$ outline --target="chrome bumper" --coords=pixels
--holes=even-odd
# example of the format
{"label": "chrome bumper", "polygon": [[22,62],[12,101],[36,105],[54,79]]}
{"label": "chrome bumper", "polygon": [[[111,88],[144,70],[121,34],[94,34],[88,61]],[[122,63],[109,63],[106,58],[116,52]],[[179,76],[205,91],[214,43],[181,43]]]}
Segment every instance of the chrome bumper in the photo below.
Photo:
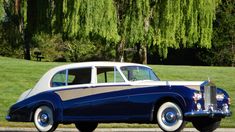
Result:
{"label": "chrome bumper", "polygon": [[187,112],[183,115],[187,118],[194,117],[203,117],[218,118],[222,118],[227,117],[232,115],[232,112],[230,111],[214,110],[216,111],[201,111],[203,110],[199,111]]}

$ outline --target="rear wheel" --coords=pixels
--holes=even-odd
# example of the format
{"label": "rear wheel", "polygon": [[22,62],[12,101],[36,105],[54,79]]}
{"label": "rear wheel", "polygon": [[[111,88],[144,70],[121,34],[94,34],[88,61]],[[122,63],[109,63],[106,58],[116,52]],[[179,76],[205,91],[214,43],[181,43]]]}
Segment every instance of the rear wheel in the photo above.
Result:
{"label": "rear wheel", "polygon": [[179,131],[183,129],[185,125],[185,123],[183,119],[183,116],[181,108],[176,104],[172,102],[164,102],[159,108],[157,114],[157,121],[160,128],[164,131],[172,132],[175,131]]}
{"label": "rear wheel", "polygon": [[53,115],[53,113],[51,109],[47,106],[40,106],[42,107],[38,107],[35,112],[34,115],[34,123],[36,127],[39,130],[37,131],[44,132],[51,132],[55,130],[57,128],[58,124],[54,122]]}
{"label": "rear wheel", "polygon": [[199,131],[204,132],[211,132],[218,128],[220,125],[220,123],[221,119],[217,119],[205,118],[199,118],[201,119],[197,119],[193,121],[192,122],[193,126]]}
{"label": "rear wheel", "polygon": [[89,122],[83,122],[85,123],[81,122],[79,123],[75,123],[76,128],[81,132],[92,132],[97,128],[98,124],[99,123]]}

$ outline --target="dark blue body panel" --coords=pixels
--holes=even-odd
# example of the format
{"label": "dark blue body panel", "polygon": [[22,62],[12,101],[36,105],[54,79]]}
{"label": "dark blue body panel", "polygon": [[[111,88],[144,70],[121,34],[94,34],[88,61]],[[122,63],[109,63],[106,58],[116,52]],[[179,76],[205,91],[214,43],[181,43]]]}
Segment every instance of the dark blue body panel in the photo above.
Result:
{"label": "dark blue body panel", "polygon": [[[74,99],[63,101],[58,94],[53,91],[44,92],[26,99],[13,105],[10,109],[9,112],[10,121],[32,121],[32,116],[36,108],[42,105],[46,105],[52,108],[53,111],[56,116],[54,116],[56,122],[60,122],[67,123],[81,121],[109,122],[152,122],[154,119],[154,113],[157,107],[159,107],[163,101],[173,101],[179,105],[182,109],[183,113],[190,112],[195,110],[196,106],[192,97],[196,90],[188,88],[184,86],[148,86],[150,87],[135,88],[124,90],[109,92],[98,94],[91,95]],[[222,108],[222,104],[228,102],[228,94],[221,89],[217,89],[217,92],[223,92],[226,96],[223,101],[218,101],[218,108]],[[100,87],[93,87],[93,89],[97,89]],[[62,91],[67,89],[56,90],[58,91]],[[202,104],[203,104],[203,100],[200,100]],[[112,86],[106,86],[109,87],[112,89]]]}

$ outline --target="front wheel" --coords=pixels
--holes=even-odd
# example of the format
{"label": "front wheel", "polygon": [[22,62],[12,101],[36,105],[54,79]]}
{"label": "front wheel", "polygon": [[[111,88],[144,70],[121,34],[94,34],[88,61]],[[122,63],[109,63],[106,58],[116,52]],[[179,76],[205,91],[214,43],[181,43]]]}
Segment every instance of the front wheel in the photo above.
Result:
{"label": "front wheel", "polygon": [[51,109],[47,106],[42,106],[37,108],[34,114],[34,123],[36,127],[39,130],[37,131],[44,132],[52,132],[57,128],[58,124],[59,123],[55,123],[53,117],[53,113]]}
{"label": "front wheel", "polygon": [[176,104],[172,102],[164,102],[159,108],[157,112],[157,121],[160,128],[164,131],[172,132],[175,131],[180,131],[184,128],[185,124],[185,123],[183,119],[183,114],[181,108]]}
{"label": "front wheel", "polygon": [[192,122],[193,125],[198,131],[203,132],[211,132],[218,128],[220,125],[220,123],[221,119],[216,119],[206,118],[202,118],[200,119],[196,119],[193,121]]}
{"label": "front wheel", "polygon": [[98,124],[99,123],[91,122],[81,122],[79,123],[75,123],[76,128],[81,132],[92,132],[97,128]]}

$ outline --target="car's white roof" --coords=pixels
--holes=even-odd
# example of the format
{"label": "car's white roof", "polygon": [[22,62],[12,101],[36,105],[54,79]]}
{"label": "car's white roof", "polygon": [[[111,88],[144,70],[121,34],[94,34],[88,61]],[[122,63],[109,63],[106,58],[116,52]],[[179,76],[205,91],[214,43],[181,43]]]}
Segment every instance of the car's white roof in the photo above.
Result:
{"label": "car's white roof", "polygon": [[96,67],[103,66],[101,67],[109,66],[107,67],[111,66],[109,67],[114,66],[118,67],[127,66],[142,66],[150,68],[151,67],[149,67],[145,65],[134,63],[118,62],[102,61],[94,61],[92,62],[87,62],[73,63],[65,65],[59,66],[54,68],[52,68],[57,70],[59,69],[63,70],[64,69],[68,69],[82,67],[90,67],[94,66]]}

